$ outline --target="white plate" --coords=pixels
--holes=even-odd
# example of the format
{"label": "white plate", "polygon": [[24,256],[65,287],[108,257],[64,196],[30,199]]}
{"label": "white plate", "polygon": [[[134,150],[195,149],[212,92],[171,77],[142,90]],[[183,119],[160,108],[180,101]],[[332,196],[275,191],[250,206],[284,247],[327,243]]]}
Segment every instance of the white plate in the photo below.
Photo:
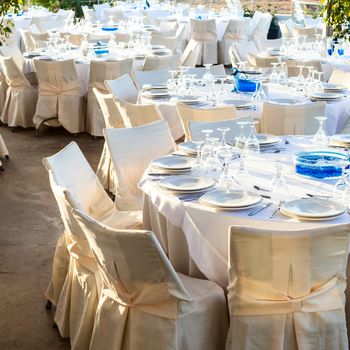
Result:
{"label": "white plate", "polygon": [[159,97],[167,97],[171,94],[170,93],[169,91],[165,91],[163,92],[159,90],[155,91],[150,90],[142,93],[143,96],[146,97],[156,98]]}
{"label": "white plate", "polygon": [[188,104],[197,104],[203,101],[202,97],[190,96],[174,96],[173,99],[178,102]]}
{"label": "white plate", "polygon": [[224,105],[231,106],[235,106],[236,109],[249,109],[253,107],[252,103],[250,102],[245,101],[241,100],[224,100],[223,103]]}
{"label": "white plate", "polygon": [[336,100],[341,99],[345,96],[343,94],[331,93],[323,92],[325,93],[314,93],[310,95],[310,99],[329,100]]}
{"label": "white plate", "polygon": [[164,189],[172,191],[181,192],[191,192],[204,190],[209,188],[215,185],[215,181],[212,179],[204,177],[191,175],[181,175],[177,176],[172,176],[162,180],[159,182],[159,186]]}
{"label": "white plate", "polygon": [[228,192],[221,190],[213,190],[203,195],[200,199],[201,204],[217,208],[228,210],[234,210],[245,209],[252,206],[256,205],[261,202],[262,198],[261,196],[257,194],[252,192],[238,191],[232,191]]}
{"label": "white plate", "polygon": [[167,90],[168,88],[167,84],[145,84],[142,86],[143,90]]}
{"label": "white plate", "polygon": [[273,135],[265,134],[257,134],[257,137],[259,141],[260,146],[266,146],[271,145],[277,143],[281,141],[281,138]]}
{"label": "white plate", "polygon": [[178,149],[182,151],[189,154],[197,154],[197,149],[196,145],[192,142],[182,142],[178,144]]}
{"label": "white plate", "polygon": [[325,91],[339,91],[337,92],[342,91],[347,89],[343,86],[338,84],[326,83],[324,83],[322,84]]}
{"label": "white plate", "polygon": [[342,204],[333,200],[329,199],[313,198],[308,198],[304,199],[299,199],[287,202],[281,206],[281,212],[288,216],[300,218],[304,220],[329,219],[341,215],[346,211],[346,207]]}
{"label": "white plate", "polygon": [[165,156],[157,159],[151,162],[151,166],[159,168],[161,169],[174,170],[181,170],[190,169],[195,159],[194,159],[190,157],[182,156],[173,155],[169,156]]}
{"label": "white plate", "polygon": [[343,146],[345,147],[350,145],[350,135],[348,134],[340,134],[338,135],[334,135],[331,137],[330,137],[329,141],[332,146],[332,144],[335,145]]}

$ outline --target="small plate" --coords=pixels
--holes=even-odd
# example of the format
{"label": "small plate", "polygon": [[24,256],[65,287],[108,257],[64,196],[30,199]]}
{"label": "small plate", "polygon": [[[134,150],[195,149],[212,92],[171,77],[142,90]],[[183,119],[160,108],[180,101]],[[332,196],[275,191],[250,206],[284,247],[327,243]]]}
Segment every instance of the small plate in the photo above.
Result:
{"label": "small plate", "polygon": [[236,109],[249,109],[253,108],[253,106],[251,102],[240,100],[224,100],[223,103],[224,105],[231,106],[235,106]]}
{"label": "small plate", "polygon": [[192,165],[195,160],[194,158],[183,156],[171,155],[169,156],[165,156],[152,161],[150,166],[162,169],[173,170],[183,170],[190,169]]}
{"label": "small plate", "polygon": [[323,220],[330,219],[339,216],[346,212],[346,207],[342,204],[336,201],[329,199],[323,199],[314,197],[314,198],[299,199],[291,201],[284,203],[281,207],[281,212],[286,215],[291,217],[295,217],[299,218],[303,220]]}
{"label": "small plate", "polygon": [[214,186],[216,184],[214,180],[209,178],[199,176],[189,175],[179,175],[177,176],[172,176],[162,180],[159,182],[159,186],[164,189],[171,191],[180,192],[184,192],[188,193],[192,192],[196,192],[207,189]]}
{"label": "small plate", "polygon": [[281,138],[273,135],[265,134],[257,134],[257,137],[259,141],[260,146],[266,146],[278,143],[281,141]]}
{"label": "small plate", "polygon": [[337,134],[339,135],[334,135],[330,137],[329,141],[330,145],[334,145],[346,147],[350,146],[350,135],[348,134]]}
{"label": "small plate", "polygon": [[253,192],[239,191],[232,191],[228,192],[221,190],[213,190],[203,195],[200,199],[200,203],[208,206],[226,210],[240,210],[249,208],[256,205],[261,202],[262,198],[261,196]]}
{"label": "small plate", "polygon": [[187,104],[197,104],[203,101],[203,98],[198,96],[174,96],[173,99],[174,101]]}
{"label": "small plate", "polygon": [[314,93],[310,95],[311,100],[312,99],[323,100],[336,100],[344,98],[344,96],[343,94],[335,93],[325,92],[323,93]]}
{"label": "small plate", "polygon": [[170,92],[168,91],[161,92],[163,91],[159,91],[161,90],[155,91],[149,90],[142,93],[142,96],[147,97],[153,98],[164,97],[168,97],[170,94]]}
{"label": "small plate", "polygon": [[192,142],[188,141],[189,142],[182,142],[178,144],[178,149],[186,153],[193,155],[193,154],[197,154],[197,149],[196,145]]}
{"label": "small plate", "polygon": [[142,88],[144,89],[142,90],[167,90],[168,88],[167,84],[143,84]]}
{"label": "small plate", "polygon": [[326,91],[331,91],[338,92],[346,90],[347,89],[343,86],[338,84],[328,83],[324,83],[322,84],[325,91],[328,92]]}
{"label": "small plate", "polygon": [[275,99],[269,100],[270,103],[286,105],[293,105],[298,103],[298,101],[294,99],[290,99],[287,98],[283,99]]}

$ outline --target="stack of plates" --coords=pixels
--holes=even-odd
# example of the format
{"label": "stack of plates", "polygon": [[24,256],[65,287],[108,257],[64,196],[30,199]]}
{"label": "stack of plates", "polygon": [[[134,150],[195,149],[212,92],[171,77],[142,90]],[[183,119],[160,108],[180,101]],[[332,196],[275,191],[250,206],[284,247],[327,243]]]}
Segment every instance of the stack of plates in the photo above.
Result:
{"label": "stack of plates", "polygon": [[325,92],[341,92],[347,89],[343,86],[338,84],[328,83],[324,83],[322,84]]}
{"label": "stack of plates", "polygon": [[224,100],[223,103],[224,105],[231,106],[236,106],[234,107],[238,110],[242,110],[249,109],[253,108],[253,106],[251,102],[250,101],[238,100]]}
{"label": "stack of plates", "polygon": [[257,137],[259,141],[260,146],[262,147],[266,147],[274,145],[280,142],[281,142],[281,138],[277,136],[266,134],[257,134]]}
{"label": "stack of plates", "polygon": [[350,135],[348,134],[340,134],[338,135],[333,135],[329,140],[329,145],[334,146],[349,148],[350,146]]}
{"label": "stack of plates", "polygon": [[171,53],[171,51],[167,49],[154,49],[156,50],[152,50],[152,54],[155,56],[163,56],[170,55]]}
{"label": "stack of plates", "polygon": [[207,190],[215,185],[215,181],[212,179],[204,177],[191,175],[181,175],[177,176],[172,176],[162,180],[159,182],[159,186],[163,189],[173,192],[180,193],[192,193],[201,192]]}
{"label": "stack of plates", "polygon": [[164,49],[167,48],[163,45],[152,45],[152,50]]}
{"label": "stack of plates", "polygon": [[194,106],[203,104],[204,102],[203,98],[199,96],[192,96],[178,95],[171,98],[176,102],[183,103],[188,105],[192,105]]}
{"label": "stack of plates", "polygon": [[168,155],[170,156],[165,156],[152,161],[151,165],[153,169],[161,170],[165,171],[169,173],[186,172],[190,171],[195,159],[191,157],[175,155]]}
{"label": "stack of plates", "polygon": [[145,84],[142,86],[143,90],[164,90],[166,89],[167,91],[167,84]]}
{"label": "stack of plates", "polygon": [[148,98],[156,99],[167,98],[170,96],[170,92],[166,89],[154,89],[150,90],[147,90],[142,93],[142,96]]}
{"label": "stack of plates", "polygon": [[221,190],[214,190],[207,193],[200,197],[199,202],[204,205],[214,208],[222,210],[243,210],[254,207],[261,202],[262,198],[261,196],[253,192],[239,191],[231,191],[229,192]]}
{"label": "stack of plates", "polygon": [[331,102],[332,101],[336,101],[341,99],[345,97],[344,96],[343,94],[335,93],[326,92],[322,93],[313,93],[310,95],[310,99],[316,101],[327,101]]}
{"label": "stack of plates", "polygon": [[336,218],[345,213],[346,207],[342,204],[333,200],[317,198],[313,197],[315,198],[300,199],[287,202],[281,206],[281,212],[287,216],[309,221],[328,220]]}
{"label": "stack of plates", "polygon": [[192,142],[188,141],[189,142],[182,142],[178,144],[178,149],[192,156],[198,155],[197,154],[197,149],[196,145]]}

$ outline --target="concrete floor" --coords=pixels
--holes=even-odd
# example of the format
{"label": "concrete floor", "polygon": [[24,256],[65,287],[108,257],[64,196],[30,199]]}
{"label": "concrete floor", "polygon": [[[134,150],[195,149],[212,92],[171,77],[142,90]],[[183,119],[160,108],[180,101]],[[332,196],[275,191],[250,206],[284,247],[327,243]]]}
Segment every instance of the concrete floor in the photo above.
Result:
{"label": "concrete floor", "polygon": [[1,126],[0,131],[9,150],[11,159],[2,161],[5,171],[0,173],[0,350],[24,349],[57,350],[70,349],[69,340],[61,339],[57,330],[52,328],[53,316],[51,312],[45,310],[45,303],[44,294],[50,278],[51,272],[52,259],[57,239],[61,233],[63,228],[56,203],[49,185],[48,175],[41,162],[42,158],[53,154],[73,140],[77,142],[95,171],[103,145],[103,139],[94,140],[91,136],[83,134],[75,138],[62,129],[53,129],[43,130],[39,138],[35,138],[33,129],[19,129],[13,133],[9,128]]}

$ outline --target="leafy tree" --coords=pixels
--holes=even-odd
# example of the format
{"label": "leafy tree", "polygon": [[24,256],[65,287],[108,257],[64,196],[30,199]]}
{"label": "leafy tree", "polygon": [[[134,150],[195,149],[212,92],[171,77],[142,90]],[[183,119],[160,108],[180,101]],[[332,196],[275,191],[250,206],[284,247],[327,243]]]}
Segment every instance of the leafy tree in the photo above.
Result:
{"label": "leafy tree", "polygon": [[10,20],[5,18],[6,13],[17,13],[20,9],[22,4],[22,0],[0,0],[0,46],[2,46],[10,36],[12,32],[12,30],[14,26],[13,22]]}

